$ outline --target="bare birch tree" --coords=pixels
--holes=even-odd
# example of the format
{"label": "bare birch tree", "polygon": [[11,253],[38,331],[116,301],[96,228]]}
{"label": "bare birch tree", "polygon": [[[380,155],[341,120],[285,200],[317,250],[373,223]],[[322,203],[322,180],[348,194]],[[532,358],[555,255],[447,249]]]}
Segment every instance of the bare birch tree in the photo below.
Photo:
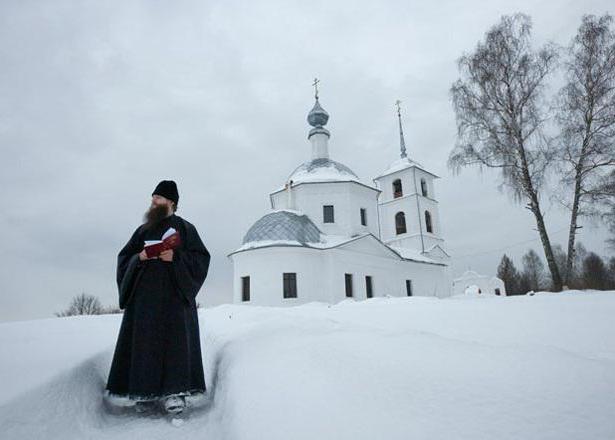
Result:
{"label": "bare birch tree", "polygon": [[458,62],[460,77],[450,88],[457,122],[457,142],[449,158],[449,166],[457,173],[462,167],[475,165],[481,167],[496,168],[501,171],[502,183],[517,201],[525,203],[534,216],[555,290],[561,290],[562,282],[554,256],[541,209],[539,191],[544,181],[546,171],[552,161],[542,129],[546,119],[543,109],[544,83],[556,64],[557,50],[549,44],[537,50],[531,48],[531,20],[527,15],[517,14],[512,16],[503,16],[500,22],[488,31],[483,42],[479,42],[473,54],[462,56]]}
{"label": "bare birch tree", "polygon": [[569,284],[573,265],[576,234],[579,228],[578,222],[579,216],[590,215],[596,212],[588,203],[593,199],[603,200],[605,187],[604,178],[615,166],[615,34],[611,28],[614,18],[607,14],[600,17],[585,15],[580,26],[568,49],[568,55],[565,65],[567,82],[560,92],[559,97],[558,121],[561,127],[561,133],[558,153],[562,166],[562,181],[566,188],[574,188],[570,203],[564,203],[571,211],[564,284]]}

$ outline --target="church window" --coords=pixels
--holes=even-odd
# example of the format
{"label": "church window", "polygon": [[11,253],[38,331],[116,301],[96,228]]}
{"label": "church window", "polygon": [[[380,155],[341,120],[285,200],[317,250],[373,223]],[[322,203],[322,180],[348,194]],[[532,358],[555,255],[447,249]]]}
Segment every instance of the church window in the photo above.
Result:
{"label": "church window", "polygon": [[399,212],[395,215],[395,219],[396,233],[398,235],[403,234],[407,232],[406,228],[406,224],[405,215],[403,212]]}
{"label": "church window", "polygon": [[412,285],[412,280],[406,280],[406,290],[407,296],[413,296]]}
{"label": "church window", "polygon": [[373,296],[373,291],[372,278],[371,276],[367,276],[365,277],[366,289],[366,297],[368,298],[372,298]]}
{"label": "church window", "polygon": [[334,223],[334,206],[332,205],[324,205],[323,208],[323,222],[326,223]]}
{"label": "church window", "polygon": [[353,297],[353,285],[352,274],[345,273],[345,289],[346,297]]}
{"label": "church window", "polygon": [[297,298],[297,292],[296,273],[283,273],[283,298]]}
{"label": "church window", "polygon": [[426,231],[429,233],[433,233],[433,228],[431,215],[429,211],[425,211],[425,217]]}
{"label": "church window", "polygon": [[428,193],[426,180],[423,177],[421,180],[421,188],[422,196],[427,197],[428,197]]}
{"label": "church window", "polygon": [[242,289],[242,301],[250,301],[250,277],[248,276],[243,276],[245,277],[241,277]]}
{"label": "church window", "polygon": [[360,208],[360,213],[361,225],[365,226],[367,225],[366,210],[365,208]]}
{"label": "church window", "polygon": [[392,182],[393,187],[393,194],[394,198],[402,197],[403,193],[402,188],[402,183],[400,179],[397,179]]}

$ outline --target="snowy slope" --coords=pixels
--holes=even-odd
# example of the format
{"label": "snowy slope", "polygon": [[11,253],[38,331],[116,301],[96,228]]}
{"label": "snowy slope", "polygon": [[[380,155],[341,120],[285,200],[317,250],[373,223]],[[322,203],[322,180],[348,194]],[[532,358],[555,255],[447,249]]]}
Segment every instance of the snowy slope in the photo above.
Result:
{"label": "snowy slope", "polygon": [[179,429],[159,419],[108,415],[102,410],[101,399],[121,316],[67,318],[0,324],[0,439],[68,439],[313,439],[615,439],[615,292],[570,292],[561,294],[540,294],[528,297],[378,298],[361,302],[347,301],[334,306],[314,303],[292,308],[274,308],[227,305],[200,311],[206,378],[212,400],[206,411],[195,415]]}

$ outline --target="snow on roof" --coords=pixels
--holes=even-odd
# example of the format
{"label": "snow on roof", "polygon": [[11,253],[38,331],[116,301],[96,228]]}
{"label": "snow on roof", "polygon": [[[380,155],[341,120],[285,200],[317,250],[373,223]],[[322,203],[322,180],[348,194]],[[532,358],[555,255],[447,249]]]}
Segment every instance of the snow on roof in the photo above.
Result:
{"label": "snow on roof", "polygon": [[346,236],[321,234],[319,241],[301,242],[297,240],[279,239],[262,239],[244,242],[242,246],[234,251],[232,253],[253,249],[276,246],[290,246],[303,247],[317,249],[328,249],[336,247],[348,242],[358,239],[371,234],[365,234],[353,237]]}
{"label": "snow on roof", "polygon": [[301,243],[295,240],[273,240],[260,240],[247,242],[233,252],[234,253],[251,249],[255,249],[264,247],[279,246],[287,246],[308,247],[305,243]]}
{"label": "snow on roof", "polygon": [[374,178],[375,181],[380,178],[394,173],[414,166],[436,177],[436,175],[425,170],[421,164],[406,157],[407,158],[401,158],[395,161],[389,165],[387,169],[384,170],[381,174]]}
{"label": "snow on roof", "polygon": [[319,245],[325,248],[330,248],[339,246],[347,242],[352,241],[370,234],[368,233],[357,236],[352,237],[341,235],[327,235],[323,234],[321,237],[321,243],[317,245]]}
{"label": "snow on roof", "polygon": [[436,263],[440,264],[440,262],[426,256],[419,251],[414,249],[392,246],[387,246],[396,252],[403,258],[409,260],[424,262],[431,263]]}
{"label": "snow on roof", "polygon": [[319,158],[303,163],[292,172],[287,181],[291,180],[295,183],[310,182],[354,181],[360,182],[358,176],[348,167],[338,162],[329,159]]}
{"label": "snow on roof", "polygon": [[[443,263],[424,255],[420,251],[413,249],[391,246],[383,243],[371,233],[366,233],[355,236],[329,235],[321,233],[319,241],[301,242],[297,240],[281,239],[262,239],[244,242],[242,246],[229,254],[230,255],[238,252],[255,249],[278,246],[285,247],[300,247],[325,250],[338,247],[349,242],[372,236],[384,246],[390,249],[397,254],[403,259],[418,262],[442,265]],[[289,210],[279,210],[282,211],[291,211]]]}

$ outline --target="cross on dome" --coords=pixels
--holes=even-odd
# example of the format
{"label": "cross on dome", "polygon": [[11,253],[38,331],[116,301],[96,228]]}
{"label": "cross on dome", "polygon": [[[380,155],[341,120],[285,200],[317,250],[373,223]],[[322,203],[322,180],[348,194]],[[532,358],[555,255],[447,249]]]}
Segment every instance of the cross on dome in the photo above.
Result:
{"label": "cross on dome", "polygon": [[314,86],[315,92],[315,99],[318,100],[318,85],[320,82],[321,81],[317,78],[314,78],[314,82],[311,84]]}
{"label": "cross on dome", "polygon": [[318,89],[318,85],[321,81],[317,78],[314,78],[312,85],[314,86],[315,94],[315,103],[313,107],[310,111],[307,118],[308,122],[314,129],[311,130],[308,137],[309,138],[316,133],[322,133],[329,136],[329,132],[323,128],[327,123],[329,118],[329,114],[322,108],[319,102]]}

